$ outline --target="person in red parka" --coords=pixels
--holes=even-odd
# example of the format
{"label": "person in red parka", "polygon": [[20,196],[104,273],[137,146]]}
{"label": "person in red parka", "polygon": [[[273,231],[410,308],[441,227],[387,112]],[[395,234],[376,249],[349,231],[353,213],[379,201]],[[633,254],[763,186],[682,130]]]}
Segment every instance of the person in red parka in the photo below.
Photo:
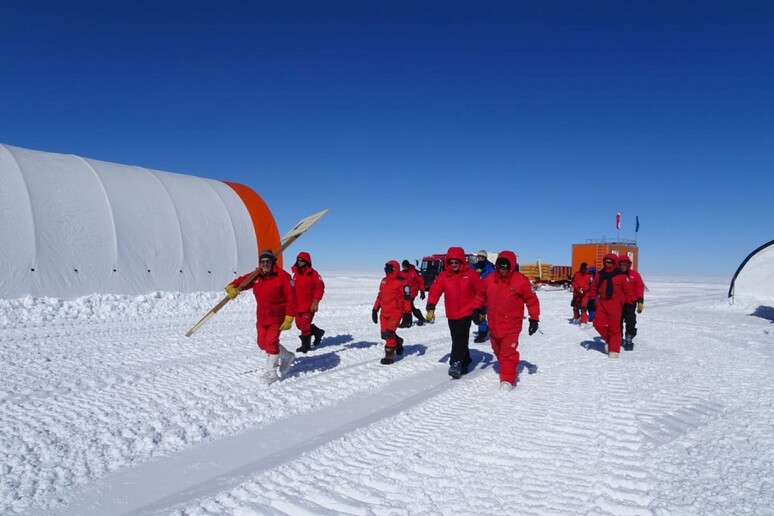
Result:
{"label": "person in red parka", "polygon": [[386,263],[384,268],[385,276],[380,283],[378,294],[372,309],[372,319],[375,324],[380,323],[381,338],[385,340],[385,357],[380,360],[381,364],[388,365],[393,363],[396,355],[403,355],[403,339],[397,335],[396,331],[405,314],[410,315],[410,289],[404,276],[400,274],[398,261],[392,260]]}
{"label": "person in red parka", "polygon": [[[276,266],[276,258],[271,250],[260,252],[259,261],[259,272],[253,280],[241,288],[241,290],[252,289],[256,302],[257,346],[268,354],[265,374],[260,378],[263,383],[270,384],[278,380],[277,367],[284,378],[296,356],[280,345],[280,332],[290,329],[297,311],[294,291],[291,284],[291,277],[287,272]],[[238,287],[248,275],[243,275],[224,287],[230,299],[236,298],[240,291]]]}
{"label": "person in red parka", "polygon": [[295,320],[296,326],[300,331],[301,346],[295,350],[306,354],[311,348],[313,335],[315,346],[319,344],[325,331],[312,324],[315,315],[319,308],[319,303],[323,298],[325,287],[323,280],[317,271],[312,268],[311,254],[302,251],[297,255],[296,262],[292,267],[293,277],[293,286],[296,297],[297,309]]}
{"label": "person in red parka", "polygon": [[525,304],[529,315],[528,335],[533,335],[538,329],[540,310],[540,304],[528,278],[516,270],[516,254],[507,250],[499,253],[495,264],[496,272],[487,276],[479,287],[475,300],[474,321],[482,320],[484,316],[482,308],[486,307],[492,349],[500,365],[499,377],[501,390],[510,391],[516,383],[518,374],[518,366],[520,355],[518,351],[519,339],[523,324]]}
{"label": "person in red parka", "polygon": [[637,320],[637,315],[643,311],[644,307],[644,294],[645,286],[640,274],[631,268],[632,262],[628,256],[621,256],[618,261],[619,268],[627,278],[632,287],[632,291],[629,297],[625,301],[622,310],[622,317],[621,322],[622,332],[625,324],[623,349],[627,351],[633,350],[633,339],[637,334],[636,324]]}
{"label": "person in red parka", "polygon": [[580,324],[582,328],[586,328],[588,324],[587,304],[589,296],[589,288],[591,276],[588,270],[587,262],[582,262],[579,269],[574,275],[571,285],[573,289],[573,295],[571,303],[573,310],[573,324]]}
{"label": "person in red parka", "polygon": [[[402,268],[402,275],[405,277],[410,289],[411,301],[411,312],[417,319],[417,325],[422,326],[426,321],[420,310],[415,307],[414,301],[419,293],[420,299],[425,300],[425,286],[424,281],[420,274],[416,271],[416,267],[407,260],[403,260],[401,264]],[[399,327],[408,328],[412,326],[411,314],[404,315],[404,319]]]}
{"label": "person in red parka", "polygon": [[596,313],[593,324],[605,342],[605,350],[610,358],[618,358],[621,346],[621,328],[620,323],[623,305],[626,299],[630,298],[632,290],[631,286],[626,277],[617,266],[617,255],[610,253],[603,257],[603,269],[599,271],[592,284],[591,299],[596,299]]}
{"label": "person in red parka", "polygon": [[472,361],[469,350],[469,337],[475,298],[480,281],[480,276],[468,265],[463,247],[450,247],[447,252],[444,269],[437,277],[430,289],[426,308],[427,312],[426,318],[431,324],[435,319],[435,307],[441,296],[444,295],[445,310],[451,335],[452,344],[448,374],[458,380],[462,374],[466,374],[469,366]]}

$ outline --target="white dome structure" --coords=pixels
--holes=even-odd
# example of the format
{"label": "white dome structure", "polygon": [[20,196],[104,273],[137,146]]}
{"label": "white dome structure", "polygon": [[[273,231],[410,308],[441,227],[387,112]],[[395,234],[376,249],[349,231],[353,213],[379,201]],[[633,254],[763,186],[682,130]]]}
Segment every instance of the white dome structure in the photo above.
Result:
{"label": "white dome structure", "polygon": [[157,291],[195,292],[220,290],[238,274],[248,272],[256,267],[259,250],[279,248],[280,236],[271,211],[257,194],[243,185],[60,154],[41,152],[0,144],[0,298],[16,298],[25,296],[71,298],[96,293],[137,295]]}
{"label": "white dome structure", "polygon": [[774,299],[774,240],[771,240],[752,251],[740,264],[731,281],[728,294],[728,298],[741,297],[749,297],[761,299]]}

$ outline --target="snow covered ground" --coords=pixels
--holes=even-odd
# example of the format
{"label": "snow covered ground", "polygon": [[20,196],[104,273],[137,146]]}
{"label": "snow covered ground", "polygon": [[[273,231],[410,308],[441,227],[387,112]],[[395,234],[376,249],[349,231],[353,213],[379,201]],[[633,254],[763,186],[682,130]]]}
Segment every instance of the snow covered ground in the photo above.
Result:
{"label": "snow covered ground", "polygon": [[[510,393],[500,393],[490,344],[471,344],[476,370],[456,382],[447,376],[448,330],[441,308],[436,325],[403,329],[407,353],[392,366],[379,365],[383,344],[370,317],[379,275],[326,275],[327,293],[316,322],[327,331],[321,346],[300,356],[287,379],[267,387],[257,381],[264,357],[254,344],[254,299],[244,293],[189,339],[183,334],[221,298],[221,292],[190,295],[163,293],[137,297],[93,296],[70,301],[28,298],[0,303],[0,513],[50,514],[442,514],[772,514],[774,506],[774,325],[774,301],[727,303],[725,282],[650,281],[635,350],[609,360],[595,331],[571,325],[568,292],[540,291],[542,333],[522,337],[519,386]],[[295,328],[282,336],[292,350],[299,344]]]}

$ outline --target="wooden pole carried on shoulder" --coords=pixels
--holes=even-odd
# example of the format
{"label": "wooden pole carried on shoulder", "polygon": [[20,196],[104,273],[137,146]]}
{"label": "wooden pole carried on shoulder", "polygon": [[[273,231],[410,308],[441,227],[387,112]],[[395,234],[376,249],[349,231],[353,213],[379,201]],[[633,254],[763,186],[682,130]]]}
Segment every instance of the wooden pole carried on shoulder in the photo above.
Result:
{"label": "wooden pole carried on shoulder", "polygon": [[[298,222],[295,226],[281,238],[281,248],[272,251],[275,256],[279,257],[284,250],[288,247],[330,210],[326,209],[307,217]],[[186,333],[187,338],[191,336],[197,331],[211,318],[232,299],[226,296],[217,304],[198,322]],[[261,270],[258,267],[248,275],[237,287],[240,291],[254,280]]]}

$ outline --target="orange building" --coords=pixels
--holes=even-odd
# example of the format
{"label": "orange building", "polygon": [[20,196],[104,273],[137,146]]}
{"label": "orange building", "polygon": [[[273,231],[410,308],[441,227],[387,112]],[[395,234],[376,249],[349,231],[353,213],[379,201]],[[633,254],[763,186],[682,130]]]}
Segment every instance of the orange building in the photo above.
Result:
{"label": "orange building", "polygon": [[636,241],[630,240],[606,241],[602,240],[596,241],[590,240],[585,243],[573,244],[572,249],[572,267],[573,271],[579,270],[581,262],[586,262],[590,267],[595,266],[598,270],[602,270],[602,260],[605,255],[609,253],[613,253],[619,256],[628,255],[632,262],[632,269],[638,270],[638,249]]}

